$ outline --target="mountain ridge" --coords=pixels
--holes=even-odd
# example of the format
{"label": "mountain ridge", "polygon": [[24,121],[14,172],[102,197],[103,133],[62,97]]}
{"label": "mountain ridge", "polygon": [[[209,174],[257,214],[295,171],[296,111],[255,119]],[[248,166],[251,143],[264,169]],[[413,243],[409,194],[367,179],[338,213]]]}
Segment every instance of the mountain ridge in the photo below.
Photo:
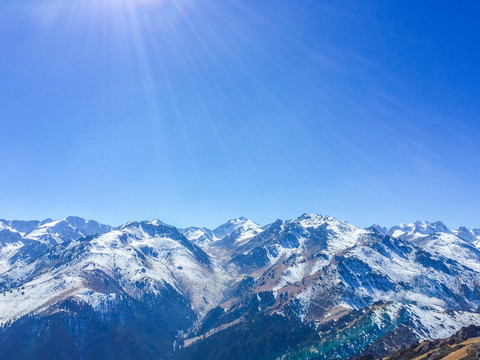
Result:
{"label": "mountain ridge", "polygon": [[[348,358],[371,350],[377,355],[384,355],[410,342],[446,336],[471,323],[480,325],[480,253],[476,242],[466,236],[476,232],[468,229],[450,230],[441,223],[417,222],[387,229],[378,226],[362,229],[328,216],[304,214],[293,220],[278,220],[263,227],[241,216],[212,230],[201,228],[178,229],[159,220],[131,221],[116,228],[75,217],[41,222],[17,222],[0,220],[0,312],[1,331],[7,338],[25,324],[43,324],[47,318],[62,327],[86,320],[82,328],[110,327],[116,334],[127,334],[133,343],[154,341],[140,329],[150,325],[148,312],[153,314],[168,333],[154,325],[154,333],[164,334],[166,339],[159,348],[153,345],[166,358],[202,358],[203,354],[211,354],[209,358],[256,356],[260,358],[328,358],[338,354]],[[256,339],[247,337],[247,348],[238,345],[227,354],[221,347],[222,343],[235,343],[248,332],[257,334],[260,328],[291,340],[284,343],[260,336]],[[89,335],[80,331],[66,342],[74,344]],[[403,331],[405,341],[399,344],[394,335]],[[132,322],[137,323],[137,333],[126,329]],[[355,331],[363,335],[349,346]],[[382,337],[374,337],[369,329],[375,329]],[[294,336],[293,331],[302,333],[303,337]],[[146,350],[147,358],[156,356]],[[327,347],[324,339],[332,339]],[[266,345],[270,353],[262,352]],[[453,246],[455,251],[446,251]]]}

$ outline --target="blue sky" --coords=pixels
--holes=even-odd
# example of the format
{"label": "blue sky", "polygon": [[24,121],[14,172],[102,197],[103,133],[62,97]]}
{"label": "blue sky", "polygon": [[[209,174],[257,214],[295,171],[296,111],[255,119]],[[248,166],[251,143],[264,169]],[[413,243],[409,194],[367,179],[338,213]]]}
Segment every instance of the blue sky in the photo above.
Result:
{"label": "blue sky", "polygon": [[327,214],[363,227],[375,222],[387,226],[419,219],[442,220],[449,226],[480,227],[480,66],[480,22],[478,18],[480,3],[469,1],[412,1],[202,0],[15,0],[0,3],[0,217],[27,219],[77,215],[117,225],[132,219],[160,219],[178,226],[197,225],[213,226],[242,215],[264,224],[279,218],[293,218],[305,212]]}

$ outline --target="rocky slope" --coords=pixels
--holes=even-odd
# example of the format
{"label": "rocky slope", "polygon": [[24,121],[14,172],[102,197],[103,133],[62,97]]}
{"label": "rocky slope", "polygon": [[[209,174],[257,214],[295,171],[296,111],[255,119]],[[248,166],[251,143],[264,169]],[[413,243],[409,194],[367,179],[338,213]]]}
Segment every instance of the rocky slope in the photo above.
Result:
{"label": "rocky slope", "polygon": [[[428,340],[421,342],[416,342],[405,348],[400,350],[389,356],[384,360],[418,360],[422,359],[429,360],[461,360],[475,360],[480,358],[480,327],[472,325],[468,327],[464,327],[450,337],[443,339]],[[370,354],[366,354],[356,360],[375,360],[374,356]]]}

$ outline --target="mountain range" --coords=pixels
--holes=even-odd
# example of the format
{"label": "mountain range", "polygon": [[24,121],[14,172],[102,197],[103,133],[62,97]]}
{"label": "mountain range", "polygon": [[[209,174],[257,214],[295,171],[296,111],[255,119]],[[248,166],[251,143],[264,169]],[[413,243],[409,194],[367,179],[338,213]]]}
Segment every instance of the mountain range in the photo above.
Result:
{"label": "mountain range", "polygon": [[480,325],[480,229],[450,229],[440,222],[418,222],[387,228],[377,225],[363,229],[328,216],[304,214],[294,220],[278,220],[263,227],[243,217],[229,221],[215,229],[201,227],[177,228],[159,221],[134,221],[115,227],[76,217],[38,221],[0,220],[0,358],[23,359],[344,359],[370,354],[375,357],[384,357],[411,343],[449,337],[464,326]]}

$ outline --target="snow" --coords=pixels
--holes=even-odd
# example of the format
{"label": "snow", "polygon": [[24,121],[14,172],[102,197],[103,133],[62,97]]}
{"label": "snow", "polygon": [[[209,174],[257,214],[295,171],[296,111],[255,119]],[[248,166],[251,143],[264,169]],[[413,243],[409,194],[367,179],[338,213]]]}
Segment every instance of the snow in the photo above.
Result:
{"label": "snow", "polygon": [[417,221],[409,224],[401,224],[397,226],[392,227],[389,231],[390,236],[401,238],[407,240],[413,240],[441,232],[448,233],[452,233],[442,222],[438,221],[434,222],[421,221]]}
{"label": "snow", "polygon": [[82,288],[82,278],[67,276],[59,278],[48,273],[46,273],[33,280],[25,283],[21,286],[0,296],[0,324],[15,320],[27,314],[36,314],[47,309],[47,307],[56,303],[56,300],[70,296]]}
{"label": "snow", "polygon": [[181,230],[182,234],[189,240],[199,245],[206,245],[206,244],[220,240],[220,239],[216,237],[210,229],[205,228],[189,227],[191,228],[183,229]]}
{"label": "snow", "polygon": [[[90,287],[87,280],[94,272],[99,270],[114,279],[118,279],[125,292],[136,298],[140,298],[146,292],[158,293],[167,283],[191,302],[193,310],[202,316],[212,307],[217,306],[223,295],[225,284],[230,278],[221,268],[215,265],[211,268],[195,259],[195,255],[178,241],[165,236],[151,236],[145,232],[141,226],[134,227],[125,226],[121,229],[116,229],[95,238],[89,242],[86,248],[69,262],[37,277],[30,281],[26,280],[29,271],[10,271],[9,275],[16,277],[25,289],[22,296],[19,285],[13,292],[0,297],[0,323],[7,322],[29,313],[35,313],[44,309],[46,304],[51,304],[67,297],[75,297],[95,306],[106,298]],[[14,252],[16,247],[11,246],[2,249],[2,254]],[[79,243],[74,241],[68,245],[67,250],[74,250]],[[141,289],[136,286],[137,281],[146,282],[147,286]],[[148,252],[140,256],[144,250]],[[150,222],[155,225],[160,223]]]}
{"label": "snow", "polygon": [[476,234],[475,230],[470,230],[464,227],[454,230],[450,230],[440,221],[434,222],[419,221],[409,224],[401,224],[390,229],[389,234],[393,237],[407,240],[434,254],[438,254],[450,259],[457,261],[466,266],[480,272],[480,254],[477,250],[480,246],[480,233]]}
{"label": "snow", "polygon": [[[365,272],[361,266],[350,265],[351,277],[370,279],[377,275],[397,286],[396,290],[383,290],[372,281],[356,285],[347,296],[335,298],[334,307],[325,314],[332,317],[340,311],[365,307],[364,301],[386,301],[394,303],[374,314],[381,322],[381,315],[397,316],[400,310],[406,308],[418,322],[418,336],[422,339],[448,336],[465,324],[478,323],[480,315],[464,311],[458,312],[446,311],[454,300],[445,298],[445,292],[434,293],[418,284],[418,279],[428,279],[447,288],[456,296],[463,296],[458,288],[463,284],[472,290],[480,281],[480,260],[473,239],[480,239],[480,231],[462,229],[450,231],[441,223],[416,222],[411,224],[402,224],[389,230],[392,236],[403,240],[394,240],[411,251],[403,253],[397,248],[384,247],[379,249],[372,246],[372,241],[379,241],[371,232],[327,216],[306,213],[297,219],[284,221],[278,228],[281,234],[294,236],[299,242],[292,245],[259,235],[268,230],[245,218],[234,219],[212,231],[206,228],[188,228],[180,231],[186,238],[210,254],[210,265],[202,263],[181,234],[175,235],[175,229],[158,220],[147,222],[131,222],[86,240],[77,238],[97,229],[97,223],[85,222],[86,226],[81,229],[73,224],[81,223],[84,219],[66,219],[51,221],[40,224],[23,238],[47,243],[60,260],[51,262],[46,257],[30,262],[22,260],[12,264],[11,259],[24,246],[23,242],[12,242],[0,247],[0,283],[13,284],[5,293],[0,293],[0,323],[9,322],[27,314],[38,314],[51,308],[56,303],[68,298],[89,304],[97,311],[105,311],[125,294],[140,299],[147,293],[157,294],[169,285],[189,302],[200,319],[212,308],[223,304],[224,296],[236,281],[246,275],[258,278],[268,269],[277,269],[276,277],[267,284],[276,295],[282,288],[297,284],[295,295],[301,306],[300,317],[304,320],[312,303],[320,301],[325,288],[341,284],[347,288],[351,286],[339,273],[334,261],[336,257],[365,265],[369,272]],[[238,249],[246,253],[262,246],[268,249],[269,264],[246,274],[230,262],[230,256]],[[433,260],[442,263],[450,269],[460,269],[458,274],[418,261],[416,255],[420,248],[432,255]],[[99,279],[100,274],[115,280],[121,291],[117,291],[115,286],[103,288],[91,283],[92,276]],[[214,256],[213,245],[228,236],[232,249],[221,249],[223,256]],[[173,231],[153,235],[144,230],[146,223],[150,226],[166,227]],[[464,310],[478,308],[478,301],[466,299]],[[0,221],[0,229],[10,229],[6,223]],[[446,259],[454,259],[457,263],[447,263]],[[65,254],[73,254],[67,262]],[[304,278],[311,280],[300,286]],[[138,283],[145,283],[144,288],[137,287]],[[318,235],[317,243],[310,239]],[[474,236],[465,241],[468,234]]]}
{"label": "snow", "polygon": [[275,295],[277,291],[285,286],[298,282],[305,278],[314,274],[320,270],[330,262],[322,258],[317,258],[312,261],[297,262],[283,271],[280,280],[278,284],[273,288],[274,293]]}
{"label": "snow", "polygon": [[385,227],[381,226],[377,224],[375,224],[370,227],[377,231],[380,235],[388,235],[389,230]]}
{"label": "snow", "polygon": [[326,253],[331,254],[337,253],[354,246],[362,242],[362,237],[370,232],[366,230],[358,228],[352,225],[329,216],[323,216],[315,214],[304,214],[295,221],[308,231],[310,229],[317,229],[324,226],[326,230],[330,232],[329,239],[327,246],[328,246]]}
{"label": "snow", "polygon": [[231,220],[226,223],[221,225],[213,231],[204,227],[191,227],[181,230],[182,234],[188,239],[198,245],[205,246],[211,245],[230,236],[234,238],[238,245],[245,243],[249,239],[259,234],[263,231],[262,227],[250,220],[243,217]]}
{"label": "snow", "polygon": [[406,304],[394,303],[389,303],[384,307],[379,307],[373,311],[372,320],[381,327],[385,325],[383,317],[386,314],[394,323],[400,315],[401,311],[405,309],[412,318],[415,325],[415,331],[418,341],[430,340],[448,337],[465,326],[473,325],[480,325],[480,314],[462,311],[446,311],[441,307],[433,305]]}
{"label": "snow", "polygon": [[256,227],[260,228],[260,226],[252,221],[244,217],[242,217],[235,219],[231,220],[226,223],[221,225],[212,231],[214,235],[217,239],[221,239],[231,234],[235,231],[240,228],[252,228]]}
{"label": "snow", "polygon": [[480,314],[462,311],[449,312],[438,306],[421,306],[414,304],[409,304],[407,307],[414,317],[417,325],[417,332],[420,341],[429,340],[448,337],[457,331],[462,327],[472,325],[480,325]]}
{"label": "snow", "polygon": [[10,264],[11,259],[23,245],[23,243],[19,242],[15,242],[17,243],[9,243],[0,248],[0,275],[11,269],[12,267],[11,262]]}
{"label": "snow", "polygon": [[101,293],[86,289],[81,289],[75,294],[74,298],[75,298],[81,301],[89,304],[95,311],[103,312],[107,311],[109,303],[113,303],[122,296],[115,293]]}

